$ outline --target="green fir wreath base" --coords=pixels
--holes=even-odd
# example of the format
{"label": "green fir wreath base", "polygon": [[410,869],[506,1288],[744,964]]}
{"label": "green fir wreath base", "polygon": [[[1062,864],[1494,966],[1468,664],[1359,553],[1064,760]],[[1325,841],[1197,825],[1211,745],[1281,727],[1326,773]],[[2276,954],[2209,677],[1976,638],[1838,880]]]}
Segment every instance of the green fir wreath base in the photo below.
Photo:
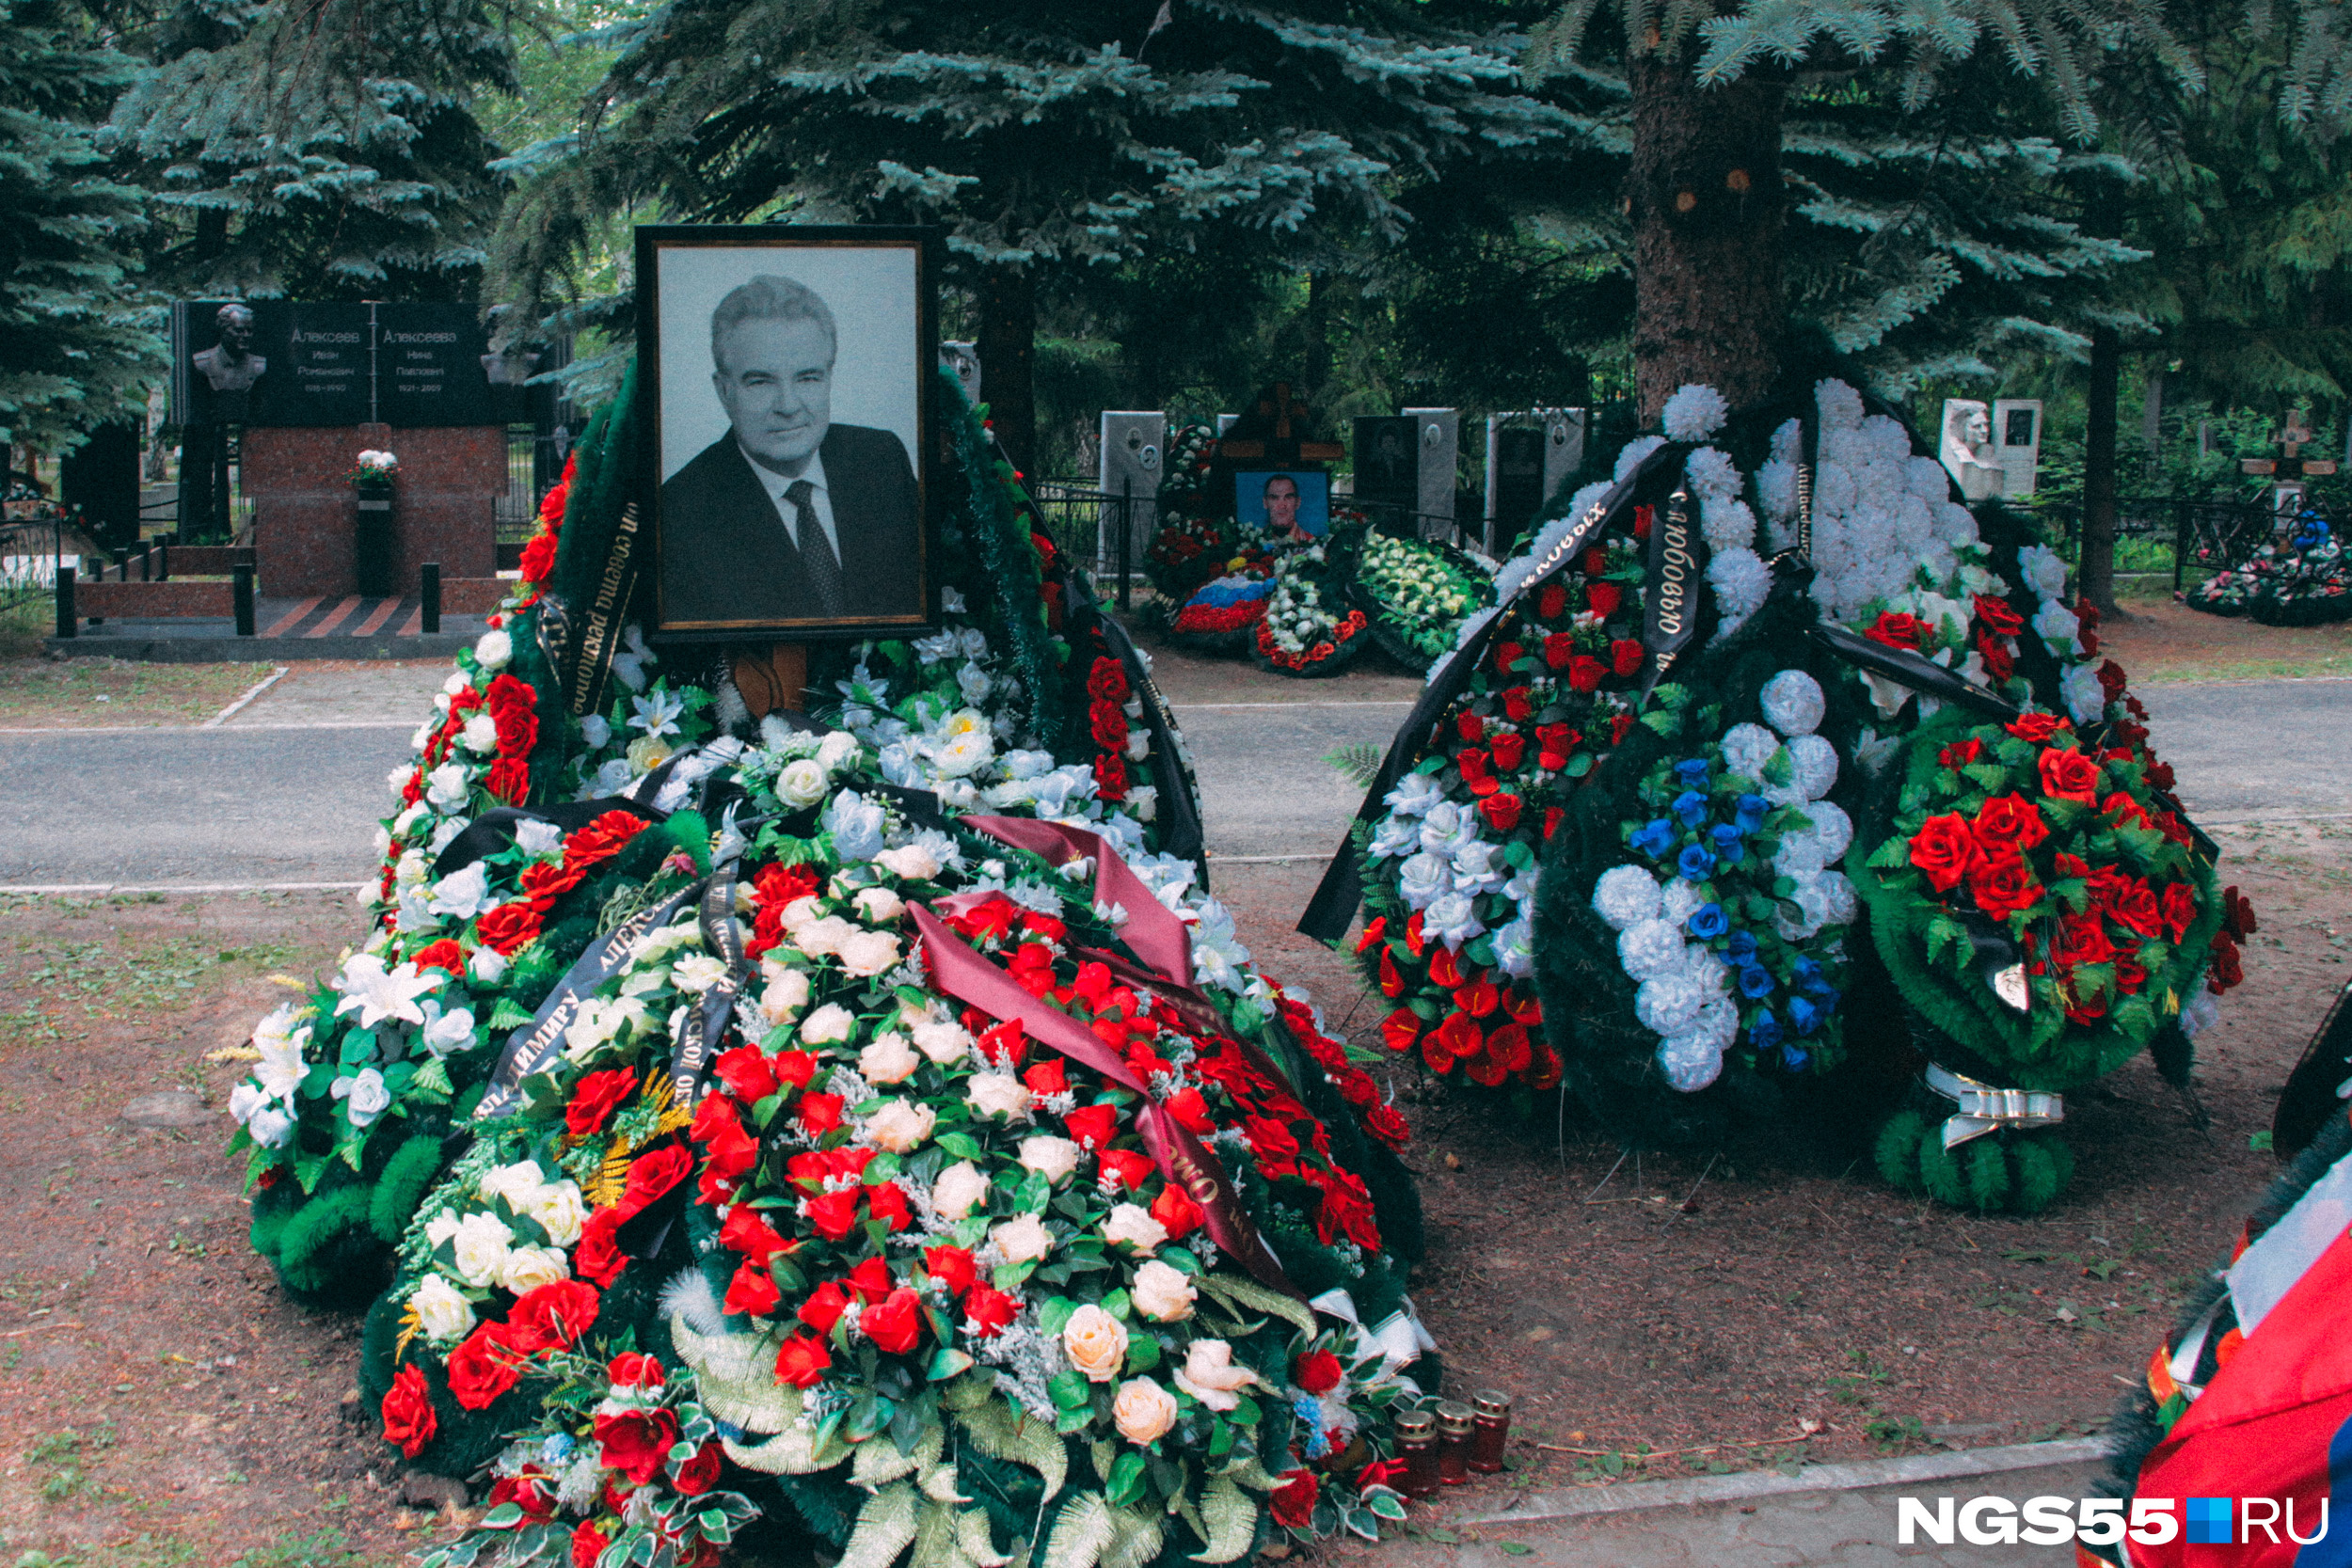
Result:
{"label": "green fir wreath base", "polygon": [[2062,1133],[2052,1129],[2026,1132],[1996,1131],[1947,1151],[1940,1133],[1942,1117],[1906,1107],[1883,1123],[1874,1141],[1873,1159],[1883,1179],[1901,1193],[1926,1196],[1950,1208],[1994,1212],[2039,1213],[2071,1185],[2075,1160]]}

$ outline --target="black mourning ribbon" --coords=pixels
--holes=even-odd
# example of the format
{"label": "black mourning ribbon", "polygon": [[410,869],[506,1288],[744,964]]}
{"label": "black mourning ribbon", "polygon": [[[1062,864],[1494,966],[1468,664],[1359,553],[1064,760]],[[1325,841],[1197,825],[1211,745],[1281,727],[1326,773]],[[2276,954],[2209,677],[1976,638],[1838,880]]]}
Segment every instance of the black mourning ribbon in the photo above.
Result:
{"label": "black mourning ribbon", "polygon": [[548,822],[569,833],[611,811],[622,810],[656,825],[667,819],[668,814],[651,805],[678,759],[675,755],[617,795],[579,801],[557,802],[539,808],[497,807],[476,816],[436,855],[431,875],[437,880],[511,847],[519,828],[526,822]]}
{"label": "black mourning ribbon", "polygon": [[1841,626],[1817,622],[1809,634],[1832,655],[1854,666],[1887,677],[1920,693],[1992,720],[2006,722],[2020,717],[2024,710],[1999,695],[1913,650],[1889,646]]}
{"label": "black mourning ribbon", "polygon": [[[1436,726],[1461,695],[1481,665],[1511,607],[1500,604],[1478,631],[1438,668],[1397,733],[1355,816],[1356,823],[1370,825],[1380,816],[1387,794],[1424,752]],[[1681,462],[1691,449],[1681,443],[1668,443],[1653,451],[1633,471],[1603,496],[1554,547],[1554,560],[1522,585],[1513,600],[1534,591],[1574,562],[1603,536],[1629,504],[1639,484],[1654,471]],[[1332,943],[1343,938],[1362,897],[1362,869],[1350,827],[1295,928],[1312,939]]]}

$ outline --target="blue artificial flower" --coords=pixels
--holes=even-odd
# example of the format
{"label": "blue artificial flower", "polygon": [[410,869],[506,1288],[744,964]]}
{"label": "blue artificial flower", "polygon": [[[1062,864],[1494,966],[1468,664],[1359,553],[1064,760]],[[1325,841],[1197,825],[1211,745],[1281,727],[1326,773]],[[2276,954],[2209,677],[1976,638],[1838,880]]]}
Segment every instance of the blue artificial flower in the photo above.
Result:
{"label": "blue artificial flower", "polygon": [[1758,1050],[1768,1050],[1780,1043],[1784,1037],[1783,1025],[1772,1011],[1766,1010],[1760,1013],[1749,1031],[1751,1043]]}
{"label": "blue artificial flower", "polygon": [[1739,969],[1739,986],[1742,995],[1750,999],[1756,999],[1768,995],[1774,988],[1775,982],[1769,971],[1759,965],[1748,964]]}
{"label": "blue artificial flower", "polygon": [[1792,981],[1801,988],[1807,987],[1820,977],[1821,971],[1817,961],[1807,957],[1799,957],[1792,965]]}
{"label": "blue artificial flower", "polygon": [[1827,1017],[1827,1009],[1804,997],[1791,999],[1788,1006],[1791,1022],[1800,1036],[1810,1036]]}
{"label": "blue artificial flower", "polygon": [[1760,829],[1770,805],[1763,797],[1754,794],[1742,794],[1738,798],[1735,820],[1742,832],[1752,832]]}
{"label": "blue artificial flower", "polygon": [[1722,936],[1728,928],[1728,920],[1722,907],[1716,903],[1710,902],[1703,905],[1690,915],[1686,924],[1690,934],[1705,942]]}
{"label": "blue artificial flower", "polygon": [[1695,882],[1704,880],[1714,871],[1715,856],[1703,846],[1694,844],[1683,848],[1677,858],[1677,865],[1679,875],[1686,879]]}
{"label": "blue artificial flower", "polygon": [[1709,831],[1711,847],[1720,860],[1726,863],[1736,863],[1744,857],[1741,831],[1732,824],[1718,824]]}
{"label": "blue artificial flower", "polygon": [[1675,798],[1671,808],[1676,816],[1686,826],[1695,828],[1705,822],[1708,815],[1709,803],[1707,795],[1695,790],[1685,790]]}
{"label": "blue artificial flower", "polygon": [[1676,765],[1675,771],[1686,788],[1697,789],[1705,785],[1708,778],[1709,765],[1705,758],[1694,758],[1682,761]]}
{"label": "blue artificial flower", "polygon": [[1314,1397],[1303,1394],[1293,1402],[1294,1412],[1304,1433],[1305,1457],[1311,1460],[1319,1458],[1329,1452],[1329,1446],[1321,1407]]}
{"label": "blue artificial flower", "polygon": [[1790,1071],[1802,1071],[1809,1060],[1809,1053],[1798,1046],[1790,1044],[1784,1048],[1783,1062]]}
{"label": "blue artificial flower", "polygon": [[1672,847],[1677,835],[1672,824],[1663,818],[1660,818],[1634,832],[1629,842],[1635,850],[1652,859],[1663,858]]}
{"label": "blue artificial flower", "polygon": [[1725,950],[1728,957],[1736,962],[1744,962],[1754,958],[1757,948],[1756,941],[1752,932],[1742,929],[1732,933]]}

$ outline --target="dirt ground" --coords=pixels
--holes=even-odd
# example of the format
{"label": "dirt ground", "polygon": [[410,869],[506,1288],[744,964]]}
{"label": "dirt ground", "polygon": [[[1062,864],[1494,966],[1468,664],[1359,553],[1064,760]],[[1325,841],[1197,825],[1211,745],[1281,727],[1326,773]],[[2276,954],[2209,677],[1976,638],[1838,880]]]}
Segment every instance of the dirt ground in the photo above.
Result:
{"label": "dirt ground", "polygon": [[2111,652],[2138,685],[2172,682],[2352,676],[2352,622],[2303,628],[2266,626],[2247,619],[2215,616],[2170,600],[2127,600],[2122,618],[2110,618],[2100,629]]}
{"label": "dirt ground", "polygon": [[51,659],[31,657],[0,660],[0,729],[185,724],[208,720],[272,672],[269,664],[157,664],[110,658]]}
{"label": "dirt ground", "polygon": [[[2352,823],[2223,828],[2226,874],[2252,896],[2263,924],[2220,1024],[2201,1042],[2198,1092],[2209,1122],[2139,1063],[2068,1103],[2080,1173],[2059,1204],[2035,1219],[1965,1217],[1889,1194],[1865,1167],[1779,1149],[1735,1148],[1714,1161],[1622,1152],[1571,1118],[1510,1129],[1398,1067],[1393,1085],[1412,1122],[1433,1249],[1415,1296],[1447,1354],[1449,1391],[1500,1386],[1517,1401],[1515,1469],[1416,1521],[1441,1531],[1448,1513],[1492,1510],[1510,1491],[2003,1442],[2097,1430],[2195,1275],[2214,1263],[2275,1164],[2249,1142],[2352,959]],[[346,898],[302,895],[0,903],[0,1193],[26,1220],[0,1236],[0,1548],[24,1568],[138,1568],[181,1563],[290,1568],[387,1566],[446,1530],[415,1481],[407,1494],[354,1389],[356,1322],[293,1307],[246,1247],[237,1168],[218,1154],[228,1123],[216,1111],[195,1127],[138,1128],[121,1115],[139,1097],[191,1089],[217,1109],[241,1070],[206,1053],[237,1042],[284,990],[269,975],[315,974],[358,928]],[[1267,970],[1311,991],[1331,1022],[1374,1046],[1380,1011],[1339,958],[1291,931],[1319,866],[1229,864],[1216,884]],[[2200,648],[2306,666],[2311,638],[2180,612],[2121,627],[2115,642],[2135,672],[2213,670]],[[1321,701],[1392,700],[1403,678],[1371,673],[1318,689]],[[1235,672],[1229,702],[1281,697]]]}

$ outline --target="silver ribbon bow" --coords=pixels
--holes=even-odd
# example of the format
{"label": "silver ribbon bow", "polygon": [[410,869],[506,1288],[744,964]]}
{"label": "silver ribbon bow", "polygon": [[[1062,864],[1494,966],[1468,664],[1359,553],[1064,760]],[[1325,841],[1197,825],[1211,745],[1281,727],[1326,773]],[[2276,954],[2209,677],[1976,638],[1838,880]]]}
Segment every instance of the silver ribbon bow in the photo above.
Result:
{"label": "silver ribbon bow", "polygon": [[1943,1147],[1947,1150],[2004,1127],[2030,1129],[2056,1125],[2064,1119],[2063,1098],[2058,1093],[1994,1087],[1931,1063],[1924,1076],[1930,1089],[1957,1102],[1958,1111],[1942,1125]]}

